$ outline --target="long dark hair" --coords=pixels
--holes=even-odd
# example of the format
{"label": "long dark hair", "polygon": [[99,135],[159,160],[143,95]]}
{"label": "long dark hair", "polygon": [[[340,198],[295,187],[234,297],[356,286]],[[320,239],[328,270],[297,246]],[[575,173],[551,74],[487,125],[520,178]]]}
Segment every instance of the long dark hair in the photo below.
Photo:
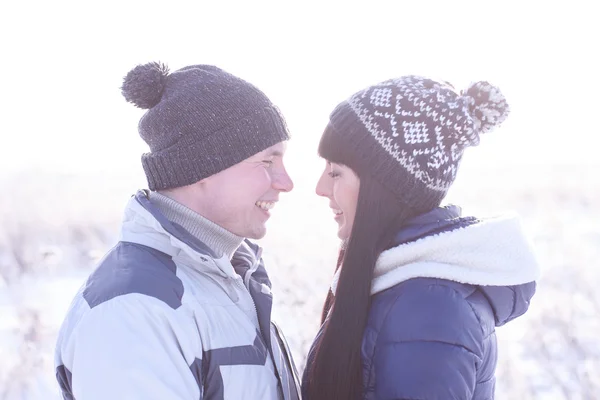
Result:
{"label": "long dark hair", "polygon": [[324,330],[315,346],[314,362],[309,366],[308,400],[332,400],[361,399],[363,390],[361,344],[370,306],[370,293],[374,267],[380,253],[388,247],[398,229],[416,212],[399,203],[398,199],[386,188],[368,175],[360,176],[360,185],[356,214],[351,233],[345,248],[341,251],[337,266],[341,269],[335,296],[329,292],[323,311]]}

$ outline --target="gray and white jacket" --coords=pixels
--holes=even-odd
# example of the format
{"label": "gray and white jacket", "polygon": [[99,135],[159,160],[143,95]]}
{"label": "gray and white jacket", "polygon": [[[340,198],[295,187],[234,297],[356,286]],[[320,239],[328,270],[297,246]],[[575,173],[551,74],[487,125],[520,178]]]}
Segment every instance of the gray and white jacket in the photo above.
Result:
{"label": "gray and white jacket", "polygon": [[283,335],[270,319],[272,300],[269,280],[260,257],[261,248],[245,240],[230,259],[227,255],[219,257],[207,246],[181,226],[168,220],[150,201],[147,192],[139,191],[127,205],[119,242],[105,257],[74,298],[59,334],[55,357],[56,374],[64,399],[90,400],[101,399],[300,399],[297,374]]}

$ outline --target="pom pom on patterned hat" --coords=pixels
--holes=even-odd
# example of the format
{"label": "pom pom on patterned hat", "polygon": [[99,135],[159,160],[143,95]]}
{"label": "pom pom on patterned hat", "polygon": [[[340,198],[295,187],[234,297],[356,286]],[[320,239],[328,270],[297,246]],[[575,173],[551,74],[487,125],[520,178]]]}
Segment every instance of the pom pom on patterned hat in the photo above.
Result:
{"label": "pom pom on patterned hat", "polygon": [[498,88],[484,81],[471,83],[466,90],[460,94],[468,101],[469,113],[474,123],[474,128],[479,134],[483,134],[492,130],[503,122],[509,114],[509,106],[504,96]]}

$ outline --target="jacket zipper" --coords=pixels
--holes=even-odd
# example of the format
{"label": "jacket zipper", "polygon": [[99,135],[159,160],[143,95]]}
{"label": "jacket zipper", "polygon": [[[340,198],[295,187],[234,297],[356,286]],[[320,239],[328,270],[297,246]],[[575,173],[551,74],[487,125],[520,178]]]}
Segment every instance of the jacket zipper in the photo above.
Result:
{"label": "jacket zipper", "polygon": [[260,332],[260,324],[259,322],[257,309],[249,290],[244,284],[241,277],[237,277],[239,278],[229,278],[232,279],[235,283],[235,285],[239,287],[242,291],[246,292],[253,307],[256,325],[257,328]]}
{"label": "jacket zipper", "polygon": [[[243,281],[242,285],[248,294],[252,302],[254,309],[254,314],[256,317],[257,327],[260,332],[260,322],[258,318],[258,314],[256,306],[252,297],[250,291],[249,283],[252,275],[258,268],[260,262],[260,258],[262,253],[262,248],[259,247],[257,252],[256,257],[250,269],[244,274]],[[238,279],[235,280],[238,281]]]}
{"label": "jacket zipper", "polygon": [[[279,392],[279,398],[283,400],[285,397],[283,393],[281,378],[279,372],[278,372],[276,363],[271,353],[271,349],[267,348],[265,343],[265,348],[267,352],[267,357],[270,358],[273,366],[273,371],[277,380],[278,394]],[[254,310],[254,314],[256,318],[256,324],[258,332],[261,332],[260,323],[258,319],[258,314],[256,306],[252,297],[250,293],[249,286],[246,286],[245,285],[240,276],[239,278],[233,278],[237,285],[241,287],[241,290],[245,291],[248,295],[253,306]],[[256,268],[253,264],[254,271],[258,268],[258,263],[259,262],[255,261]],[[250,274],[250,270],[245,274],[244,278]],[[270,331],[266,334],[270,335]],[[260,339],[264,341],[263,337]],[[249,278],[248,280],[248,285],[249,285]],[[243,280],[246,281],[246,279]]]}
{"label": "jacket zipper", "polygon": [[301,396],[301,386],[299,376],[294,362],[293,361],[292,354],[287,341],[282,331],[276,323],[272,321],[272,325],[274,326],[278,342],[281,343],[283,348],[281,349],[284,354],[285,362],[286,362],[294,384],[296,389],[296,392],[299,397]]}
{"label": "jacket zipper", "polygon": [[[255,257],[254,261],[250,269],[246,271],[244,275],[243,282],[246,289],[251,298],[249,283],[251,278],[254,273],[258,268],[260,264],[260,260],[262,255],[262,248],[258,247]],[[281,399],[285,399],[281,380],[282,380],[272,353],[272,349],[267,349],[268,355],[271,359],[274,371],[276,377],[278,382],[279,396]],[[261,331],[260,327],[260,323],[258,320],[258,313],[253,299],[252,299],[258,324],[259,331]],[[271,334],[270,329],[267,333],[270,338]],[[294,375],[293,370],[290,374]],[[270,321],[268,322],[271,324],[274,322]],[[273,344],[271,340],[271,347]]]}
{"label": "jacket zipper", "polygon": [[244,275],[244,284],[249,292],[249,289],[250,291],[249,284],[250,280],[253,273],[258,269],[260,262],[260,261],[262,254],[262,248],[259,247],[257,251],[256,257],[251,267]]}

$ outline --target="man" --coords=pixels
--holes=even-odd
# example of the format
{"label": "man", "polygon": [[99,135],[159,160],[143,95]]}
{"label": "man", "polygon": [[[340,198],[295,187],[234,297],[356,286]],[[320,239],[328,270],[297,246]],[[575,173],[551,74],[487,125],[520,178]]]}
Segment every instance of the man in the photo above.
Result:
{"label": "man", "polygon": [[283,160],[288,133],[284,120],[276,108],[263,93],[250,84],[214,66],[198,65],[186,67],[172,73],[161,63],[136,66],[125,78],[122,91],[127,100],[147,110],[137,128],[151,150],[141,157],[150,190],[139,191],[127,204],[119,242],[105,257],[76,296],[60,331],[56,351],[56,373],[64,399],[299,399],[295,366],[282,336],[270,319],[272,300],[269,280],[261,260],[261,249],[245,238],[258,239],[265,235],[265,223],[281,192],[292,191],[293,184],[284,167]]}

